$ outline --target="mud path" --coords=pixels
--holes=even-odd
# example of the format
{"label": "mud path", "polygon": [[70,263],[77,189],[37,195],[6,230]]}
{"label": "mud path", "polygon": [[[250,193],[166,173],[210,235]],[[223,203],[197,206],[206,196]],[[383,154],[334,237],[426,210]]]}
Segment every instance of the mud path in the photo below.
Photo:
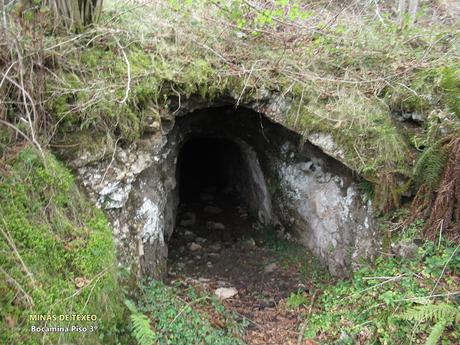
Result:
{"label": "mud path", "polygon": [[[169,282],[178,281],[203,288],[212,293],[221,288],[236,288],[237,294],[224,300],[223,304],[228,311],[234,311],[249,321],[244,338],[248,344],[297,344],[303,306],[298,307],[286,306],[286,300],[291,293],[299,293],[308,296],[311,285],[300,276],[299,262],[304,258],[284,256],[274,249],[267,246],[267,240],[263,232],[256,229],[253,222],[237,200],[228,195],[215,195],[211,193],[204,193],[200,198],[181,205],[178,220],[178,226],[169,245]],[[307,251],[301,251],[307,261]]]}

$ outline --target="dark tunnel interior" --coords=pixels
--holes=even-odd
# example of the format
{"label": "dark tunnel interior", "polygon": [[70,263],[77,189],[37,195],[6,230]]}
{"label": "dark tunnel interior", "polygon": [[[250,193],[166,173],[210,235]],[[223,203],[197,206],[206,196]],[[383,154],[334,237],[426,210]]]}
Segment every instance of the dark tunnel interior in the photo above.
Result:
{"label": "dark tunnel interior", "polygon": [[242,175],[238,171],[244,169],[242,157],[240,149],[235,143],[227,139],[202,137],[191,139],[184,144],[179,154],[178,167],[179,195],[181,203],[197,201],[205,193],[210,193],[216,196],[222,195],[233,196],[237,196],[242,182],[237,179]]}

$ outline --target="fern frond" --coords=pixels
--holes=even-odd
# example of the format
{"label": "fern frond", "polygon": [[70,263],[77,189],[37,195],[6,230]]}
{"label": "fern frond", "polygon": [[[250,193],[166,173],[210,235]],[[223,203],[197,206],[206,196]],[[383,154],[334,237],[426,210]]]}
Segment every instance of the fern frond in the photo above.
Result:
{"label": "fern frond", "polygon": [[420,185],[426,183],[430,190],[434,190],[440,182],[441,176],[445,166],[447,160],[447,156],[442,147],[440,143],[438,142],[426,149],[419,157],[414,167],[413,174],[416,182]]}
{"label": "fern frond", "polygon": [[412,308],[402,315],[404,319],[408,320],[421,322],[429,320],[436,322],[443,320],[449,323],[453,322],[455,320],[460,320],[460,310],[457,308],[448,304],[431,304],[429,305],[423,305]]}
{"label": "fern frond", "polygon": [[123,301],[131,313],[130,319],[132,324],[132,333],[139,345],[154,345],[157,339],[156,333],[152,329],[150,325],[150,319],[145,315],[138,311],[137,307],[133,302],[129,300]]}
{"label": "fern frond", "polygon": [[129,311],[133,314],[139,313],[138,312],[136,305],[133,302],[129,300],[125,300],[124,302]]}
{"label": "fern frond", "polygon": [[443,320],[439,320],[432,329],[430,334],[427,339],[425,343],[425,345],[436,345],[438,341],[441,337],[444,330],[448,323],[447,321]]}
{"label": "fern frond", "polygon": [[150,321],[148,317],[141,313],[135,313],[137,314],[132,314],[130,318],[133,326],[133,334],[139,345],[153,345],[157,339],[156,333],[152,330],[150,325]]}

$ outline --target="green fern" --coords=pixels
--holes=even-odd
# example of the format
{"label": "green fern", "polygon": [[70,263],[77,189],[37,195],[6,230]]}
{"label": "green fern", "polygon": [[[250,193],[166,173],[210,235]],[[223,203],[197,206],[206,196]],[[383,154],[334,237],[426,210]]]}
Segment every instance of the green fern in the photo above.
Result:
{"label": "green fern", "polygon": [[418,306],[410,309],[403,314],[401,318],[411,321],[423,322],[432,321],[435,323],[426,341],[425,345],[435,345],[441,337],[446,327],[455,322],[460,322],[460,309],[448,304],[444,303],[436,305],[432,304]]}
{"label": "green fern", "polygon": [[152,329],[150,325],[150,320],[147,316],[142,313],[138,311],[134,303],[126,299],[125,304],[131,313],[130,319],[132,324],[132,333],[139,345],[153,345],[158,340],[156,333]]}
{"label": "green fern", "polygon": [[447,324],[448,323],[444,320],[439,320],[433,327],[430,334],[427,339],[425,344],[428,345],[436,345],[438,341],[441,337]]}
{"label": "green fern", "polygon": [[437,186],[439,184],[444,167],[447,160],[447,156],[442,147],[440,142],[438,142],[426,149],[419,157],[414,167],[413,175],[415,180],[419,185],[426,184],[430,190],[434,190]]}
{"label": "green fern", "polygon": [[458,66],[450,66],[448,67],[444,67],[442,71],[440,85],[444,90],[445,94],[444,97],[445,101],[452,112],[453,111],[460,119],[460,74]]}

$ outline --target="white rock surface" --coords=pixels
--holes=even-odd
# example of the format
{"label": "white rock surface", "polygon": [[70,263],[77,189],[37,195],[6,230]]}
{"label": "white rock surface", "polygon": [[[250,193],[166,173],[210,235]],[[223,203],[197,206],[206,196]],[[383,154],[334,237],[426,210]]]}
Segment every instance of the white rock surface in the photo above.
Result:
{"label": "white rock surface", "polygon": [[224,300],[230,298],[234,296],[238,293],[237,289],[236,289],[232,287],[228,288],[222,287],[224,288],[219,288],[215,290],[215,294],[220,300]]}

